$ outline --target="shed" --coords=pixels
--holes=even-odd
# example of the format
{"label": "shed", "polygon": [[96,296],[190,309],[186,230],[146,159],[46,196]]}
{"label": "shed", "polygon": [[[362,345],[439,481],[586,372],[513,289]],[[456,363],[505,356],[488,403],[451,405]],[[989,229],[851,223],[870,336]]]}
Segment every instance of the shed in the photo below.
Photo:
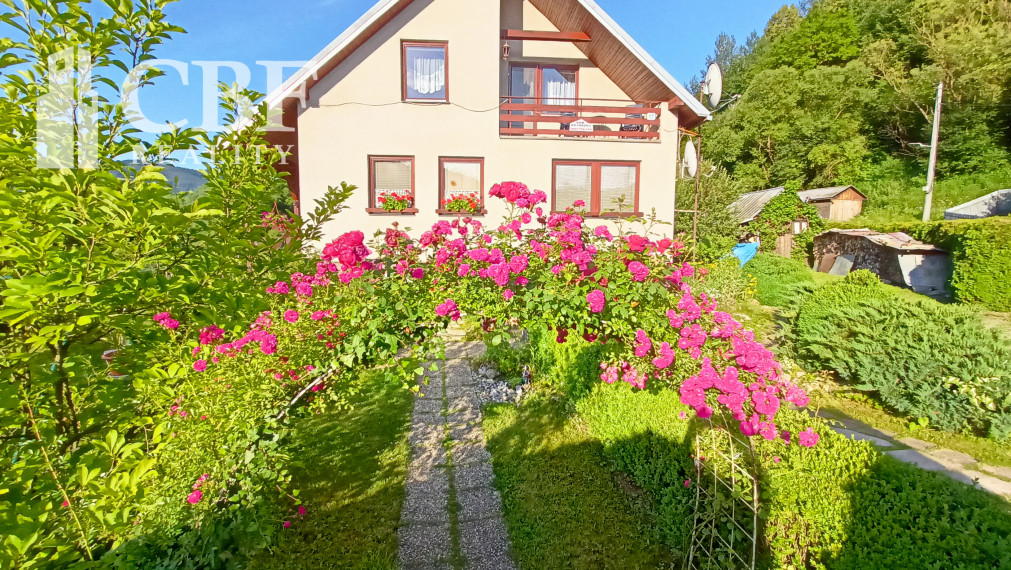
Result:
{"label": "shed", "polygon": [[862,204],[867,197],[860,192],[854,187],[849,185],[799,191],[798,195],[801,200],[816,207],[821,218],[834,221],[844,221],[854,218],[862,212]]}
{"label": "shed", "polygon": [[1002,189],[960,205],[947,209],[944,214],[945,220],[964,219],[977,219],[998,216],[1011,215],[1011,189]]}
{"label": "shed", "polygon": [[920,293],[931,295],[946,295],[946,284],[952,275],[952,266],[948,252],[933,245],[920,242],[901,232],[887,234],[866,229],[848,230],[833,229],[814,238],[815,267],[817,271],[837,275],[844,275],[854,270],[865,269],[872,271],[885,283],[908,288]]}
{"label": "shed", "polygon": [[[747,224],[754,220],[771,201],[785,191],[784,186],[752,192],[743,194],[733,203],[729,207],[736,217],[737,221],[742,225]],[[790,257],[794,246],[794,237],[808,230],[809,222],[805,219],[796,219],[792,225],[791,231],[777,237],[775,249],[776,254],[785,257]],[[753,241],[758,239],[753,235],[744,235],[742,239]]]}

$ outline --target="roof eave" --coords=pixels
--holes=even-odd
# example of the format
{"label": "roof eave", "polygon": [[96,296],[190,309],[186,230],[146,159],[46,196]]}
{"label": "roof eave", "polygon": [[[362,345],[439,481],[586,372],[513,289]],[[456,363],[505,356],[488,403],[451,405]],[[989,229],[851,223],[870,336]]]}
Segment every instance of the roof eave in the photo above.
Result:
{"label": "roof eave", "polygon": [[711,112],[653,58],[619,25],[598,5],[592,0],[577,0],[586,9],[613,35],[630,51],[676,95],[684,102],[691,112],[700,119],[691,126],[695,126],[711,118]]}

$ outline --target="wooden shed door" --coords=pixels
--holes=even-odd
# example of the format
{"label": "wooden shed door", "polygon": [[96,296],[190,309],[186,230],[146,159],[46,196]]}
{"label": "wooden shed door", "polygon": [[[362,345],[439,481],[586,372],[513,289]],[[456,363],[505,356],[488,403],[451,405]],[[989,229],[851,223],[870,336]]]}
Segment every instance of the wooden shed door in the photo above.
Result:
{"label": "wooden shed door", "polygon": [[794,244],[794,239],[792,234],[788,233],[777,237],[775,252],[778,255],[789,258],[791,255]]}

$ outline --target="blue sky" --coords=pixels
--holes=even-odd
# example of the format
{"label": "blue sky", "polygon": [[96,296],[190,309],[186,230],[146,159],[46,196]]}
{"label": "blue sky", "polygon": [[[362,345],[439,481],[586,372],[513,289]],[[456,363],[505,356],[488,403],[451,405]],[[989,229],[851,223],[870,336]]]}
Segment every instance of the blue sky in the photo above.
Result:
{"label": "blue sky", "polygon": [[[187,33],[177,37],[158,51],[158,57],[186,61],[241,61],[252,70],[251,88],[266,91],[265,69],[254,64],[257,60],[302,61],[310,59],[371,7],[375,0],[305,0],[294,2],[258,0],[183,0],[167,8],[172,22],[186,29]],[[741,41],[752,31],[761,31],[769,18],[786,0],[661,0],[657,3],[638,0],[597,0],[599,4],[678,80],[685,83],[702,68],[707,55],[711,53],[717,36],[722,30],[734,35]],[[140,95],[142,107],[148,118],[157,123],[187,118],[193,127],[202,120],[200,96],[203,77],[201,68],[190,64],[188,86],[182,85],[178,74],[172,70],[154,86],[144,89]],[[222,70],[221,79],[230,82],[235,78],[230,71]],[[285,77],[295,72],[295,68],[285,70]]]}

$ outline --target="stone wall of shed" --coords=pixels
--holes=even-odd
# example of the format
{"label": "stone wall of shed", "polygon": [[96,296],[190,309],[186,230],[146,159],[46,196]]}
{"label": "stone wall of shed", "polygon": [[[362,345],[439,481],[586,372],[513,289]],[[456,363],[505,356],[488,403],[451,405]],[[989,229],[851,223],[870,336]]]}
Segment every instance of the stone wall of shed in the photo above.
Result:
{"label": "stone wall of shed", "polygon": [[875,243],[863,237],[829,233],[815,237],[814,242],[815,269],[821,268],[822,260],[827,256],[854,255],[854,261],[851,271],[862,269],[867,269],[878,275],[883,282],[898,286],[905,286],[903,276],[895,250]]}

